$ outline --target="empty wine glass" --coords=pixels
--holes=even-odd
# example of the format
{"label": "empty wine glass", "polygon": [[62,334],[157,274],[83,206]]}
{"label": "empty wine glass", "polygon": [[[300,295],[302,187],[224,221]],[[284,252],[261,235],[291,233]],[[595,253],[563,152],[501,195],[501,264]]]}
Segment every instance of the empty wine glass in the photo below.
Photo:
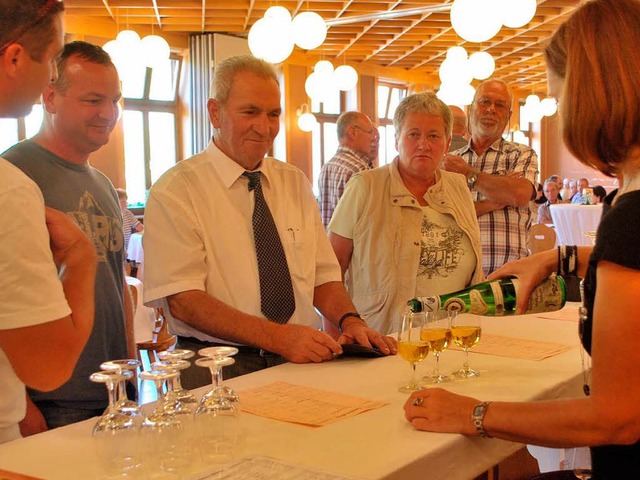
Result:
{"label": "empty wine glass", "polygon": [[[117,397],[117,409],[123,413],[135,416],[138,422],[142,423],[142,412],[140,407],[137,402],[130,400],[127,395],[126,386],[128,380],[124,379],[119,382]],[[141,362],[134,359],[121,359],[119,360],[112,360],[104,362],[100,365],[101,370],[112,371],[128,371],[132,373],[132,381],[135,382],[137,369],[141,366]]]}
{"label": "empty wine glass", "polygon": [[411,378],[409,382],[398,389],[401,393],[409,393],[422,389],[424,386],[417,382],[416,377],[416,365],[427,357],[429,351],[429,347],[428,343],[421,339],[421,330],[427,318],[423,312],[417,313],[406,312],[402,317],[401,325],[397,336],[398,344],[398,354],[411,365]]}
{"label": "empty wine glass", "polygon": [[[154,363],[161,369],[167,368],[159,366],[163,364],[179,372],[190,367],[191,363],[186,360],[196,355],[190,350],[180,349],[176,349],[171,351],[159,352],[158,356],[162,361]],[[182,387],[180,379],[180,374],[169,382],[168,388],[178,401],[182,403],[194,413],[198,401],[195,395]]]}
{"label": "empty wine glass", "polygon": [[432,374],[426,376],[421,380],[431,384],[448,382],[450,378],[440,372],[439,365],[440,354],[447,349],[452,339],[451,326],[452,319],[457,313],[444,310],[437,310],[426,313],[426,321],[421,330],[421,339],[428,343],[429,349],[434,355],[436,359],[436,363]]}
{"label": "empty wine glass", "polygon": [[451,330],[454,343],[463,348],[464,352],[464,356],[463,367],[452,374],[457,378],[472,378],[480,375],[479,372],[469,367],[468,352],[470,348],[474,346],[479,342],[481,335],[481,316],[470,314],[459,314],[452,318],[452,325]]}
{"label": "empty wine glass", "polygon": [[[237,354],[239,350],[235,347],[227,346],[215,346],[213,347],[207,347],[199,350],[198,353],[203,357],[220,359],[230,357]],[[212,367],[217,369],[217,371],[212,373],[214,383],[217,382],[218,386],[221,390],[221,394],[231,401],[234,402],[238,402],[239,398],[235,391],[230,386],[222,385],[223,377],[221,366],[217,367]]]}
{"label": "empty wine glass", "polygon": [[225,464],[233,459],[240,436],[239,417],[239,404],[237,400],[237,395],[233,398],[229,398],[220,384],[220,371],[222,367],[232,365],[235,361],[232,357],[216,358],[203,357],[196,360],[196,365],[210,369],[213,386],[211,390],[203,395],[195,413],[195,417],[202,457],[206,464]]}
{"label": "empty wine glass", "polygon": [[158,399],[153,410],[144,420],[140,429],[141,443],[145,446],[144,459],[148,475],[152,479],[178,479],[183,468],[187,468],[192,460],[190,456],[192,452],[184,448],[187,439],[188,429],[185,419],[190,415],[177,411],[171,398],[166,395],[163,388],[165,382],[179,376],[178,372],[174,370],[151,370],[141,372],[140,376],[142,380],[152,381],[156,387]]}
{"label": "empty wine glass", "polygon": [[90,381],[98,383],[104,383],[108,389],[109,404],[105,412],[93,428],[92,435],[98,456],[100,460],[104,479],[110,479],[130,478],[140,469],[139,446],[138,436],[140,423],[139,418],[129,413],[125,413],[118,409],[118,387],[121,382],[131,379],[134,375],[129,371],[102,371],[91,374]]}

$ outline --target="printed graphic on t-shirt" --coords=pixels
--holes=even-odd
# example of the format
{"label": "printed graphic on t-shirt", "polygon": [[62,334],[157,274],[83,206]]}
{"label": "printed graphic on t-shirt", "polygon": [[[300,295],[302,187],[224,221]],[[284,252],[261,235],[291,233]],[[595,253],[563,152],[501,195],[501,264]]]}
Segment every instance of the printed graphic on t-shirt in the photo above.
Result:
{"label": "printed graphic on t-shirt", "polygon": [[456,229],[438,224],[433,222],[426,217],[423,217],[421,237],[421,249],[420,264],[418,270],[418,276],[424,276],[428,279],[449,277],[448,276],[457,269],[464,254],[464,250],[462,247],[463,233],[460,229]]}
{"label": "printed graphic on t-shirt", "polygon": [[107,262],[107,252],[116,252],[122,249],[124,244],[124,238],[122,224],[118,217],[110,216],[102,209],[90,192],[86,191],[81,197],[78,207],[78,211],[68,213],[80,227],[92,240],[96,249],[98,260],[100,262]]}

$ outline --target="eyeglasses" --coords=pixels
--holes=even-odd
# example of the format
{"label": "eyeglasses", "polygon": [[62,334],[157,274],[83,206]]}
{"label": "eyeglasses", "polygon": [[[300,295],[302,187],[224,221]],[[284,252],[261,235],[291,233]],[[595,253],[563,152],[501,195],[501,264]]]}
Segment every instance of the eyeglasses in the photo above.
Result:
{"label": "eyeglasses", "polygon": [[489,98],[485,97],[481,97],[476,100],[476,104],[485,109],[489,109],[492,104],[497,111],[506,111],[509,109],[510,105],[506,102],[498,100],[499,101],[494,101]]}
{"label": "eyeglasses", "polygon": [[41,7],[35,19],[31,22],[23,25],[17,29],[7,42],[4,43],[0,48],[0,54],[4,52],[11,44],[15,43],[29,30],[34,27],[46,17],[53,9],[57,5],[63,1],[61,0],[47,0],[45,4]]}
{"label": "eyeglasses", "polygon": [[374,127],[370,129],[372,130],[366,130],[361,127],[357,125],[353,125],[353,127],[371,136],[375,136],[374,137],[378,135],[378,132],[376,128]]}

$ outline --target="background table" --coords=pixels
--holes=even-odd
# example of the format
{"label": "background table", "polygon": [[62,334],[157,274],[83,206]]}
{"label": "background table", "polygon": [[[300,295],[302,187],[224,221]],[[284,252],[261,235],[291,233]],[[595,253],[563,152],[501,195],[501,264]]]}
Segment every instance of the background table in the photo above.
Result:
{"label": "background table", "polygon": [[[472,479],[522,447],[518,444],[496,439],[471,438],[455,434],[439,434],[416,431],[405,419],[402,407],[408,395],[397,392],[398,386],[409,378],[410,365],[398,356],[375,359],[343,359],[317,364],[287,364],[227,381],[242,396],[243,390],[281,381],[387,402],[387,406],[319,428],[286,423],[245,413],[241,419],[244,434],[242,444],[237,447],[237,456],[263,455],[298,465],[356,478],[374,480]],[[550,319],[535,315],[497,318],[483,317],[483,332],[518,338],[561,343],[572,346],[565,353],[539,361],[523,360],[470,352],[470,365],[481,371],[481,377],[445,384],[446,389],[485,400],[520,401],[550,399],[581,396],[582,381],[577,324],[577,304],[572,304],[567,319]],[[90,436],[95,419],[31,437],[0,445],[0,468],[55,480],[100,478]],[[448,350],[441,355],[441,370],[447,372],[461,367],[463,352]],[[422,376],[432,370],[434,359],[431,355],[417,369]]]}
{"label": "background table", "polygon": [[563,204],[550,205],[550,211],[557,236],[557,245],[592,245],[590,239],[584,235],[586,232],[595,231],[597,230],[602,214],[602,205],[585,205]]}
{"label": "background table", "polygon": [[138,270],[136,276],[137,279],[143,280],[144,270],[144,253],[142,241],[143,237],[143,233],[133,233],[130,237],[127,249],[127,256],[128,260],[135,261],[137,265]]}

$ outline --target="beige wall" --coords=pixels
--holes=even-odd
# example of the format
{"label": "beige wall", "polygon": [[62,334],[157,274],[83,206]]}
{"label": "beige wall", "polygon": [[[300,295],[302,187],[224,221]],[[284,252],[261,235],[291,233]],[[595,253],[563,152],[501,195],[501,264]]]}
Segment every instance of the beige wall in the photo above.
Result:
{"label": "beige wall", "polygon": [[583,178],[587,178],[592,186],[599,185],[604,186],[608,193],[614,188],[612,179],[602,174],[598,171],[584,165],[568,151],[562,140],[559,124],[559,119],[557,114],[552,117],[544,117],[542,121],[542,136],[541,140],[542,152],[542,164],[540,170],[540,178],[542,182],[551,175],[557,174],[564,178],[576,179]]}

